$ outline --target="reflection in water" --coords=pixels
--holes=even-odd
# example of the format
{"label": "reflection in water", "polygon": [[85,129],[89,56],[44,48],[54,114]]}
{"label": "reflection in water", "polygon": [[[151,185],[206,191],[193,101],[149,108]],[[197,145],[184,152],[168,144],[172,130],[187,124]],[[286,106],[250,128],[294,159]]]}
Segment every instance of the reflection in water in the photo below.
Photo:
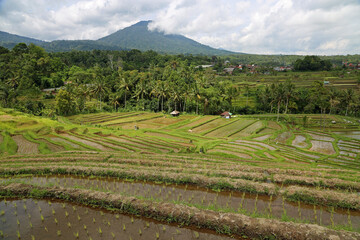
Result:
{"label": "reflection in water", "polygon": [[322,225],[329,226],[333,224],[338,225],[351,225],[353,229],[360,229],[360,211],[349,211],[342,209],[334,209],[301,203],[288,202],[281,197],[277,197],[227,191],[217,192],[208,189],[191,186],[159,184],[144,182],[118,180],[114,178],[104,178],[98,177],[94,178],[84,177],[85,178],[64,175],[43,177],[39,176],[33,177],[19,178],[29,183],[42,185],[49,184],[65,187],[73,187],[77,186],[81,188],[119,193],[129,196],[140,196],[149,199],[157,199],[163,201],[207,206],[211,209],[226,209],[255,216],[264,216],[277,218],[294,219]]}
{"label": "reflection in water", "polygon": [[105,211],[63,202],[52,202],[45,200],[22,199],[24,200],[14,200],[0,201],[0,239],[12,240],[15,239],[97,239],[131,239],[135,240],[146,239],[172,239],[176,240],[189,239],[208,239],[212,240],[219,239],[230,239],[230,237],[219,235],[211,231],[202,230],[198,229],[194,230],[187,228],[180,228],[175,225],[162,224],[158,222],[141,218]]}

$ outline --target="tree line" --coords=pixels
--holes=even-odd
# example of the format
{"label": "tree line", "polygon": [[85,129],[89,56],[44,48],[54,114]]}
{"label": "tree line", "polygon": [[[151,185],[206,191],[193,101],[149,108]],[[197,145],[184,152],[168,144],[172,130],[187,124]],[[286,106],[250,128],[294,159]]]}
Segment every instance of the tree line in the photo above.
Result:
{"label": "tree line", "polygon": [[[352,89],[344,91],[325,87],[322,82],[315,82],[311,88],[298,88],[290,81],[250,89],[239,87],[230,77],[219,80],[216,75],[223,73],[221,67],[217,71],[211,69],[204,69],[196,66],[210,64],[221,66],[223,61],[216,57],[184,55],[161,55],[153,51],[142,52],[137,50],[123,51],[106,51],[96,50],[83,52],[79,51],[56,53],[49,54],[40,47],[34,45],[18,44],[11,50],[0,47],[0,103],[2,107],[9,107],[33,114],[50,116],[59,115],[67,115],[100,111],[117,111],[140,110],[169,112],[175,110],[200,114],[217,114],[223,111],[231,111],[235,113],[330,113],[359,115],[359,98]],[[256,107],[235,107],[232,100],[237,99],[240,95],[248,97],[252,95],[256,101]],[[56,88],[56,97],[51,93],[44,94],[40,91],[48,88]],[[301,61],[310,62],[323,61],[312,57]]]}

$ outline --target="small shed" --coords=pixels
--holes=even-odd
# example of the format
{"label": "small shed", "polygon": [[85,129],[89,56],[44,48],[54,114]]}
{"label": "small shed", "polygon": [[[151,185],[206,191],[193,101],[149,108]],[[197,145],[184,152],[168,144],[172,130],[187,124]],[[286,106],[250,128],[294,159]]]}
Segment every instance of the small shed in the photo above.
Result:
{"label": "small shed", "polygon": [[221,117],[229,119],[227,118],[231,118],[232,113],[231,113],[227,111],[226,111],[222,113],[221,112]]}
{"label": "small shed", "polygon": [[180,112],[175,110],[170,113],[170,115],[174,116],[172,117],[179,116]]}

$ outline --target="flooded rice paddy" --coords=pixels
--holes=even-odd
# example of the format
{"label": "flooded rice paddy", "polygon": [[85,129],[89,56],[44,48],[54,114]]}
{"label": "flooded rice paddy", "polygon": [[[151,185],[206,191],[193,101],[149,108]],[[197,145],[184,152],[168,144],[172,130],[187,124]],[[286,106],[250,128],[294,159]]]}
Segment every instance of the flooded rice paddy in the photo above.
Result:
{"label": "flooded rice paddy", "polygon": [[204,239],[230,239],[229,237],[216,234],[215,232],[197,229],[185,228],[181,228],[175,225],[169,225],[143,218],[115,213],[108,211],[81,206],[66,202],[44,200],[24,199],[18,200],[0,200],[0,239],[12,240],[13,239],[94,239],[122,239],[126,240],[149,239]]}
{"label": "flooded rice paddy", "polygon": [[120,180],[115,178],[87,177],[79,177],[64,175],[53,175],[51,176],[44,176],[24,177],[19,179],[27,183],[36,184],[42,186],[49,184],[64,187],[78,187],[88,189],[118,193],[129,196],[138,196],[146,199],[188,204],[192,204],[196,206],[204,206],[210,209],[227,209],[234,212],[246,213],[247,215],[273,217],[280,219],[295,219],[303,222],[314,223],[325,226],[338,225],[345,225],[350,226],[354,229],[360,230],[360,211],[356,211],[343,209],[336,209],[325,207],[311,205],[303,203],[296,203],[287,201],[280,196],[268,196],[237,192],[223,191],[219,192],[204,188],[188,185],[171,185],[160,183],[129,181]]}

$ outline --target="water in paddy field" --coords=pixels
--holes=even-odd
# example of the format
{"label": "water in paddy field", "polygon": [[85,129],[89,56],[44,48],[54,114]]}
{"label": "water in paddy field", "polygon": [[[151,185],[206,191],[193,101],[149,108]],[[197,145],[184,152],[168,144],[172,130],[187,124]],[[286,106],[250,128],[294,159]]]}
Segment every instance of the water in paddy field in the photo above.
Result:
{"label": "water in paddy field", "polygon": [[242,213],[246,212],[247,215],[273,217],[279,219],[295,219],[310,223],[314,223],[325,226],[337,225],[350,226],[355,230],[360,231],[360,211],[341,209],[332,209],[328,207],[324,207],[286,201],[280,196],[274,197],[245,193],[224,191],[218,192],[203,188],[192,186],[159,184],[146,182],[134,181],[125,181],[114,178],[88,177],[77,177],[65,175],[55,175],[46,177],[40,176],[18,178],[29,183],[42,185],[51,184],[63,187],[72,187],[77,186],[86,189],[104,191],[108,191],[122,194],[126,196],[140,196],[150,200],[154,199],[162,201],[208,206],[209,209],[229,209],[234,212]]}
{"label": "water in paddy field", "polygon": [[176,240],[189,239],[203,239],[210,240],[221,239],[225,240],[230,238],[226,236],[219,235],[212,231],[186,228],[181,228],[175,225],[168,225],[147,219],[126,215],[113,213],[108,211],[91,208],[77,205],[71,203],[45,200],[22,199],[20,200],[4,200],[0,201],[0,239],[12,240],[15,239],[82,239],[118,239],[130,240],[153,239],[172,239]]}
{"label": "water in paddy field", "polygon": [[359,139],[360,141],[360,131],[341,131],[337,132],[333,132],[333,133],[347,137],[352,138]]}

